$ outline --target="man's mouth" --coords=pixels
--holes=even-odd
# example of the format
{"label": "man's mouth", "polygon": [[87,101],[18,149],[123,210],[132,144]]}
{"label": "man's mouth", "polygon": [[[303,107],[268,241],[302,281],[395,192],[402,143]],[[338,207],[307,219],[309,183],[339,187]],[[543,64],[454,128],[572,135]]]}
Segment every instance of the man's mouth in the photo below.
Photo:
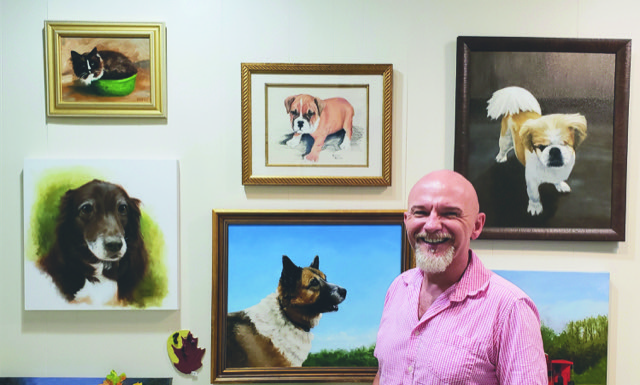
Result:
{"label": "man's mouth", "polygon": [[416,240],[421,243],[425,243],[434,246],[445,243],[454,238],[448,234],[444,234],[428,235],[423,233],[416,236]]}

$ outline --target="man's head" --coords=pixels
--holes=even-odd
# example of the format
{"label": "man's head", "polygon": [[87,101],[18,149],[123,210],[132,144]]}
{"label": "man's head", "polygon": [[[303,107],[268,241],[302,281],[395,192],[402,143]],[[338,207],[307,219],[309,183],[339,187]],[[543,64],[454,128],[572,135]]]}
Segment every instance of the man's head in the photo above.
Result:
{"label": "man's head", "polygon": [[416,264],[427,273],[441,273],[447,270],[450,265],[463,270],[466,266],[471,239],[476,239],[481,233],[485,220],[485,214],[479,212],[479,205],[477,195],[471,183],[458,173],[447,170],[440,170],[428,174],[420,179],[410,191],[408,202],[409,206],[404,218],[409,239],[416,253]]}

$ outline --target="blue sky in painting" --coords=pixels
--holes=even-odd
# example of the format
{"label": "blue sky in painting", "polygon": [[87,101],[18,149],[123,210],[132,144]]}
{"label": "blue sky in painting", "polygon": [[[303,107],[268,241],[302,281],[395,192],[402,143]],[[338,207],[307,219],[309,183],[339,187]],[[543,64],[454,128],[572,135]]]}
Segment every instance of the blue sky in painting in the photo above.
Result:
{"label": "blue sky in painting", "polygon": [[387,288],[401,270],[401,248],[402,230],[401,225],[238,225],[233,224],[229,226],[228,241],[229,248],[228,293],[228,312],[238,311],[258,303],[263,298],[276,290],[282,267],[282,255],[287,255],[298,266],[310,266],[315,255],[319,255],[319,267],[326,274],[329,281],[347,289],[347,296],[337,312],[324,314],[317,327],[313,328],[312,353],[325,349],[350,348],[372,345],[375,341]]}
{"label": "blue sky in painting", "polygon": [[608,316],[609,302],[609,273],[565,272],[517,271],[493,270],[498,274],[520,287],[534,302],[538,309],[542,323],[560,333],[568,322],[601,315]]}

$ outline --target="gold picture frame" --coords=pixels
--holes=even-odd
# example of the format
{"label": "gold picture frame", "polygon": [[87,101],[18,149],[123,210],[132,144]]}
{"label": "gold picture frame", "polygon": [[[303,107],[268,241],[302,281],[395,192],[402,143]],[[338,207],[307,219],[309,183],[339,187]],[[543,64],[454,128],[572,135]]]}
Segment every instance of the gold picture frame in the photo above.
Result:
{"label": "gold picture frame", "polygon": [[[358,186],[391,186],[392,90],[393,65],[389,64],[294,64],[272,63],[241,63],[242,91],[242,184],[247,185],[335,185]],[[315,118],[307,118],[319,127],[293,135],[292,122],[286,100],[294,104],[293,98],[308,94],[318,106],[318,101],[341,100],[342,106],[347,105],[352,111],[339,119],[342,126],[324,130],[318,117],[324,107],[314,107]]]}
{"label": "gold picture frame", "polygon": [[[408,241],[404,224],[404,210],[348,211],[312,210],[213,210],[212,215],[212,298],[211,331],[211,383],[304,382],[371,382],[377,371],[377,362],[372,352],[386,292],[391,281],[400,273],[414,267],[414,256]],[[314,334],[310,351],[302,364],[295,367],[278,366],[238,367],[231,365],[227,353],[232,352],[234,358],[242,354],[237,345],[230,342],[228,333],[231,314],[261,301],[276,289],[283,270],[283,254],[300,267],[307,266],[317,255],[320,269],[325,273],[327,280],[346,289],[346,297],[337,310],[323,315],[322,320],[309,331]],[[354,275],[353,270],[368,265],[368,274]],[[349,341],[335,336],[350,335]]]}
{"label": "gold picture frame", "polygon": [[[166,32],[164,23],[114,23],[45,21],[45,41],[47,117],[141,117],[166,118]],[[104,79],[91,81],[91,78],[82,80],[75,72],[71,56],[75,55],[78,61],[91,63],[86,54],[93,52],[99,54],[107,50],[133,65],[137,71],[125,79],[112,80],[103,74]]]}

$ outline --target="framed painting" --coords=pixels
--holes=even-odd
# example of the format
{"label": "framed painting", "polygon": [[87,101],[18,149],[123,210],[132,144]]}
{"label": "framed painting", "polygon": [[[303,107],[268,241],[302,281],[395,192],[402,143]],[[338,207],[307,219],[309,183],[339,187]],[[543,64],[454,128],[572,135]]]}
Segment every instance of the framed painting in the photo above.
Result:
{"label": "framed painting", "polygon": [[166,54],[165,25],[161,23],[110,23],[45,21],[46,46],[45,50],[46,56],[47,113],[49,117],[64,116],[135,117],[166,117]]}
{"label": "framed painting", "polygon": [[454,169],[467,177],[477,190],[481,210],[488,216],[480,239],[625,241],[627,136],[628,124],[631,40],[618,39],[590,39],[471,37],[462,36],[457,41],[456,129]]}
{"label": "framed painting", "polygon": [[391,64],[305,64],[241,63],[242,89],[242,181],[244,185],[322,185],[389,186],[391,182],[392,85],[393,68]]}
{"label": "framed painting", "polygon": [[377,371],[377,362],[373,354],[386,291],[395,277],[411,266],[411,258],[404,227],[402,211],[235,211],[222,210],[213,212],[212,332],[211,382],[335,382],[372,381]]}
{"label": "framed painting", "polygon": [[24,163],[23,199],[24,229],[24,310],[177,310],[178,304],[178,162],[174,159],[140,160],[110,159],[26,159]]}
{"label": "framed painting", "polygon": [[536,305],[540,316],[544,351],[549,357],[551,365],[550,378],[553,384],[565,383],[607,385],[609,298],[610,277],[608,272],[570,272],[494,270],[495,273],[512,282],[526,293]]}

